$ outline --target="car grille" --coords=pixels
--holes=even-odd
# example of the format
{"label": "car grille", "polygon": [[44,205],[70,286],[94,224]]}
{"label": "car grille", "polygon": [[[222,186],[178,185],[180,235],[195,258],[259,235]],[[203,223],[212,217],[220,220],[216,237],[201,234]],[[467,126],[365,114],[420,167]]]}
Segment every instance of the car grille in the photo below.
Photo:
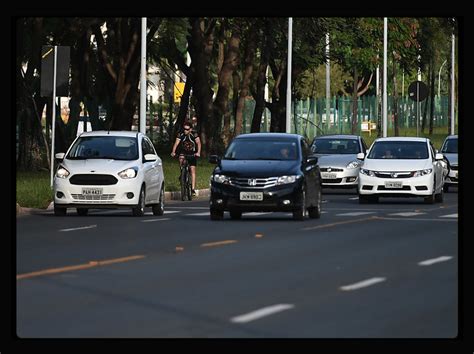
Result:
{"label": "car grille", "polygon": [[383,178],[408,178],[412,177],[412,172],[379,172],[375,171],[374,174],[375,172],[376,177]]}
{"label": "car grille", "polygon": [[[239,178],[231,177],[230,180],[230,184],[233,185],[240,187],[251,188],[268,188],[277,185],[277,183],[278,177],[260,178]],[[254,185],[251,184],[256,184]]]}
{"label": "car grille", "polygon": [[410,186],[404,186],[401,188],[388,188],[384,186],[378,186],[377,190],[382,191],[409,191],[411,190]]}
{"label": "car grille", "polygon": [[336,179],[321,179],[322,181],[322,183],[330,183],[335,184],[340,183],[342,182],[342,178],[338,178]]}
{"label": "car grille", "polygon": [[341,168],[322,167],[320,169],[321,172],[342,172],[345,171]]}
{"label": "car grille", "polygon": [[111,201],[115,198],[115,194],[92,195],[74,194],[70,194],[74,200],[87,201]]}
{"label": "car grille", "polygon": [[111,175],[93,174],[75,174],[70,179],[70,183],[76,185],[113,185],[118,182],[117,178]]}

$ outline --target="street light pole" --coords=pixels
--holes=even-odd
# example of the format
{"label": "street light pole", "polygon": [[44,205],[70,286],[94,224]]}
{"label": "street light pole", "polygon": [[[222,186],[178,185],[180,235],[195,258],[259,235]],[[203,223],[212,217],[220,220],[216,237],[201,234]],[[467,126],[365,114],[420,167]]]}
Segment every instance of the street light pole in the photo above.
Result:
{"label": "street light pole", "polygon": [[455,121],[455,36],[453,32],[452,39],[452,55],[451,76],[451,135],[454,135]]}
{"label": "street light pole", "polygon": [[141,24],[141,66],[140,89],[140,114],[139,131],[145,134],[146,130],[146,95],[147,91],[146,82],[146,35],[147,21],[146,17],[142,17]]}
{"label": "street light pole", "polygon": [[291,79],[292,57],[292,18],[290,17],[288,21],[288,48],[287,71],[287,86],[286,109],[286,133],[291,133]]}
{"label": "street light pole", "polygon": [[387,137],[387,43],[388,21],[386,17],[384,19],[384,56],[383,79],[383,137]]}
{"label": "street light pole", "polygon": [[51,157],[50,180],[50,185],[53,189],[53,181],[55,154],[55,131],[56,109],[56,91],[57,69],[57,46],[54,46],[53,78],[52,109],[52,136]]}

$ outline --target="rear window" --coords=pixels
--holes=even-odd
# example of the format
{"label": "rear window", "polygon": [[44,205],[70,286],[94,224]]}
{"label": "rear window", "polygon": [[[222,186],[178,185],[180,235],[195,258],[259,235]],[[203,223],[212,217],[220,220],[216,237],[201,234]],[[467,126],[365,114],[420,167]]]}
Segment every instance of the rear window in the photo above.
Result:
{"label": "rear window", "polygon": [[454,139],[448,139],[445,141],[441,150],[442,153],[458,153],[458,139]]}
{"label": "rear window", "polygon": [[427,159],[429,155],[427,144],[425,142],[391,141],[378,141],[380,142],[375,142],[368,155],[367,158],[372,159]]}
{"label": "rear window", "polygon": [[239,160],[296,160],[298,157],[297,140],[287,140],[278,139],[280,140],[262,139],[235,139],[229,146],[224,156],[224,159]]}
{"label": "rear window", "polygon": [[312,147],[312,152],[319,154],[357,154],[362,151],[360,151],[360,147],[358,141],[354,139],[317,139],[313,142]]}

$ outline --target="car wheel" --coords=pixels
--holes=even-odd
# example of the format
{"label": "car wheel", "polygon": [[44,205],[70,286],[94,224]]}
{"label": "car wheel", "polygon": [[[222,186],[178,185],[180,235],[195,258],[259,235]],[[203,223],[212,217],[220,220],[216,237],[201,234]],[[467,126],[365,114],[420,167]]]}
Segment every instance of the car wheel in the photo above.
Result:
{"label": "car wheel", "polygon": [[297,209],[296,208],[293,212],[293,219],[299,221],[301,221],[305,219],[306,213],[307,212],[306,207],[306,194],[304,188],[301,194],[302,205]]}
{"label": "car wheel", "polygon": [[86,216],[88,213],[88,208],[77,208],[77,214],[81,216]]}
{"label": "car wheel", "polygon": [[54,215],[57,216],[65,216],[67,213],[67,208],[56,206],[58,205],[54,205]]}
{"label": "car wheel", "polygon": [[308,208],[308,212],[309,218],[316,219],[320,218],[321,214],[321,190],[319,187],[318,191],[318,195],[316,203],[316,206]]}
{"label": "car wheel", "polygon": [[443,191],[447,193],[449,190],[449,185],[445,184],[443,186]]}
{"label": "car wheel", "polygon": [[242,215],[242,212],[240,211],[230,211],[230,215],[231,219],[237,220],[235,219],[241,219]]}
{"label": "car wheel", "polygon": [[222,220],[224,215],[224,211],[215,209],[210,208],[210,216],[211,220]]}
{"label": "car wheel", "polygon": [[137,206],[132,209],[134,217],[135,216],[143,216],[145,211],[145,190],[144,186],[142,186],[139,199]]}
{"label": "car wheel", "polygon": [[164,185],[162,185],[159,199],[159,203],[152,206],[152,209],[153,215],[160,216],[164,214]]}

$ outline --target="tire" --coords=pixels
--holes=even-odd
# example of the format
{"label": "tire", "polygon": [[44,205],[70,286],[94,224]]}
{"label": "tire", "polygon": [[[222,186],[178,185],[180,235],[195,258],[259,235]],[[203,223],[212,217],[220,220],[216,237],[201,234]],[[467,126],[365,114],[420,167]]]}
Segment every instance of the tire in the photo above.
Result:
{"label": "tire", "polygon": [[153,215],[158,216],[162,216],[164,213],[164,196],[165,198],[164,191],[164,183],[161,188],[160,196],[159,199],[158,204],[156,204],[152,205],[152,209]]}
{"label": "tire", "polygon": [[88,208],[77,208],[77,214],[81,216],[86,216],[88,213]]}
{"label": "tire", "polygon": [[187,199],[190,201],[192,200],[192,191],[191,176],[189,172],[189,170],[187,174],[186,192]]}
{"label": "tire", "polygon": [[132,208],[133,215],[136,216],[140,217],[144,215],[145,209],[145,190],[144,186],[142,186],[138,203],[134,208]]}
{"label": "tire", "polygon": [[424,198],[424,203],[427,204],[434,204],[435,200],[435,196],[436,188],[435,190],[436,182],[435,180],[433,186],[433,191],[431,195]]}
{"label": "tire", "polygon": [[67,208],[61,207],[60,207],[55,204],[54,207],[54,215],[57,216],[65,216],[67,213]]}
{"label": "tire", "polygon": [[293,219],[299,221],[303,221],[305,218],[307,210],[306,209],[306,194],[304,188],[303,191],[302,190],[301,195],[302,205],[298,208],[293,211]]}
{"label": "tire", "polygon": [[319,219],[321,215],[321,199],[322,197],[321,192],[321,188],[319,188],[318,191],[317,205],[314,207],[312,207],[308,208],[308,212],[309,218],[314,219]]}
{"label": "tire", "polygon": [[211,220],[222,220],[224,215],[224,211],[215,209],[210,208],[210,216]]}
{"label": "tire", "polygon": [[184,169],[183,170],[182,168],[180,177],[181,195],[181,200],[183,201],[185,200],[187,195],[186,192],[187,184],[186,177],[186,173]]}
{"label": "tire", "polygon": [[448,193],[449,189],[449,185],[448,184],[444,184],[443,187],[443,191],[446,193]]}
{"label": "tire", "polygon": [[240,211],[230,211],[230,215],[231,219],[232,219],[236,220],[241,219],[242,215],[242,212]]}

